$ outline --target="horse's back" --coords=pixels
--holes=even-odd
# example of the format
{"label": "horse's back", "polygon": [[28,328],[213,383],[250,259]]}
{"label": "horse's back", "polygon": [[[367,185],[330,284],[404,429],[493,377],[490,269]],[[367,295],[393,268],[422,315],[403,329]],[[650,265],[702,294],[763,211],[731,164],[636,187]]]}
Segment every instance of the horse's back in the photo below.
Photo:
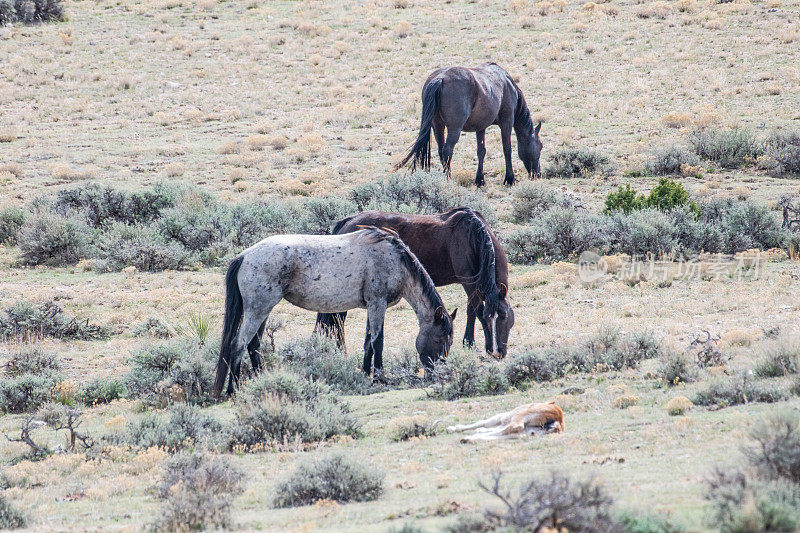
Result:
{"label": "horse's back", "polygon": [[[475,67],[464,67],[460,66],[446,67],[435,70],[429,77],[426,84],[436,79],[442,79],[442,90],[439,114],[442,121],[449,127],[458,127],[463,131],[482,131],[492,124],[497,123],[505,100],[513,88],[508,75],[502,68],[492,62]],[[505,107],[512,107],[510,103]]]}

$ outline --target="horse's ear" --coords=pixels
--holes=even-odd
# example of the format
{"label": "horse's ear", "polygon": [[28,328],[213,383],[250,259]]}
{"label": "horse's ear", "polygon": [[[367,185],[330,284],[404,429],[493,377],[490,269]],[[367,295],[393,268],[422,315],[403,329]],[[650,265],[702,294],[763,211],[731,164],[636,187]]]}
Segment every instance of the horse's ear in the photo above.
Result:
{"label": "horse's ear", "polygon": [[536,126],[534,131],[536,135],[538,135],[540,131],[542,123],[540,120],[537,126]]}
{"label": "horse's ear", "polygon": [[450,315],[451,321],[454,322],[457,314],[458,309],[456,307],[451,315],[450,313]]}
{"label": "horse's ear", "polygon": [[434,319],[436,322],[440,322],[444,317],[445,313],[444,307],[440,306],[436,308],[434,315]]}
{"label": "horse's ear", "polygon": [[506,285],[502,283],[500,283],[498,289],[498,294],[501,300],[506,298],[508,289]]}

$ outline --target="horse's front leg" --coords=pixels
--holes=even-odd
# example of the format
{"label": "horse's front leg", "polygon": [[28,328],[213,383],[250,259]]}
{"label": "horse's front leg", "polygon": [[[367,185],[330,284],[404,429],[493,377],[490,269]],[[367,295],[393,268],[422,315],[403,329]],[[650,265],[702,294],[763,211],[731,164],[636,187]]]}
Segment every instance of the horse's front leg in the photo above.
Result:
{"label": "horse's front leg", "polygon": [[511,136],[512,128],[510,124],[505,126],[501,125],[501,135],[505,165],[505,173],[504,184],[510,186],[514,184],[515,180],[512,163],[512,149]]}
{"label": "horse's front leg", "polygon": [[476,288],[472,286],[467,286],[463,286],[467,296],[467,317],[465,331],[463,341],[463,345],[471,348],[475,346],[474,335],[476,312],[476,300],[479,304],[479,299],[476,295]]}
{"label": "horse's front leg", "polygon": [[368,321],[370,330],[369,333],[371,340],[371,348],[374,355],[375,365],[374,380],[381,383],[385,383],[385,378],[383,370],[382,354],[384,338],[383,331],[384,322],[386,307],[386,302],[382,301],[377,301],[368,305]]}
{"label": "horse's front leg", "polygon": [[478,166],[475,179],[475,183],[478,188],[485,185],[483,166],[484,160],[486,154],[485,143],[485,130],[476,131]]}

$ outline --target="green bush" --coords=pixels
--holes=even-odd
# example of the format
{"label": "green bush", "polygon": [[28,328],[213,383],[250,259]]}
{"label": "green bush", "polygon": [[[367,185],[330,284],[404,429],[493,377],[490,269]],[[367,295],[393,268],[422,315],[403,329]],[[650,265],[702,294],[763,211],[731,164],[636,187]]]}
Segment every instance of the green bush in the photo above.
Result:
{"label": "green bush", "polygon": [[788,391],[780,389],[773,385],[759,381],[754,381],[745,374],[727,379],[712,381],[705,389],[699,390],[692,401],[695,405],[725,407],[754,402],[772,403],[784,400],[788,395]]}
{"label": "green bush", "polygon": [[768,139],[766,143],[766,153],[768,157],[770,171],[775,177],[796,176],[800,175],[800,133],[794,131],[784,133],[774,132]]}
{"label": "green bush", "polygon": [[157,446],[173,452],[188,448],[209,444],[218,437],[222,429],[222,425],[214,418],[206,414],[198,407],[185,404],[176,404],[166,408],[164,412],[147,412],[136,420],[128,424],[124,432],[108,436],[109,440],[142,449]]}
{"label": "green bush", "polygon": [[45,211],[37,211],[27,217],[17,235],[17,241],[20,252],[20,259],[23,264],[34,265],[62,266],[74,264],[91,255],[91,243],[94,239],[93,232],[84,221],[74,216],[64,217]]}
{"label": "green bush", "polygon": [[27,520],[26,515],[12,504],[3,493],[0,493],[0,529],[16,529],[25,527],[27,524]]}
{"label": "green bush", "polygon": [[20,230],[24,225],[26,217],[26,213],[21,209],[13,207],[0,210],[0,244],[10,244],[12,245],[17,243],[17,236]]}
{"label": "green bush", "polygon": [[647,196],[638,194],[628,183],[625,187],[620,186],[617,190],[610,193],[606,198],[604,212],[610,214],[620,210],[627,215],[634,210],[651,208],[661,211],[668,211],[681,206],[687,206],[696,217],[700,215],[700,208],[695,202],[691,202],[688,193],[682,184],[668,178],[660,178],[658,183]]}
{"label": "green bush", "polygon": [[49,401],[52,388],[64,378],[61,372],[61,365],[56,356],[36,349],[28,349],[17,352],[13,352],[3,364],[3,375],[0,381],[0,409],[4,412],[17,413],[34,411]]}
{"label": "green bush", "polygon": [[349,413],[349,407],[330,394],[327,387],[283,369],[262,373],[243,384],[236,396],[236,417],[231,426],[228,449],[240,448],[251,450],[263,449],[298,440],[302,442],[318,442],[340,435],[356,436],[360,434],[358,420]]}
{"label": "green bush", "polygon": [[710,129],[702,129],[694,132],[690,137],[690,144],[695,153],[702,158],[716,163],[721,167],[727,169],[735,169],[754,162],[763,152],[763,148],[750,131],[745,129],[732,129],[728,130]]}
{"label": "green bush", "polygon": [[369,377],[360,370],[356,359],[342,352],[331,339],[318,335],[314,335],[308,339],[295,340],[281,347],[278,351],[277,358],[286,362],[296,372],[313,381],[319,381],[328,385],[337,392],[344,394],[363,394],[372,391],[372,383]]}
{"label": "green bush", "polygon": [[616,191],[613,191],[607,195],[605,202],[604,213],[610,214],[616,211],[621,211],[626,214],[634,210],[644,208],[645,197],[638,194],[628,183],[624,186],[619,186]]}
{"label": "green bush", "polygon": [[615,514],[614,519],[620,533],[681,533],[685,531],[684,528],[661,516],[652,514],[644,514],[628,511],[623,511]]}
{"label": "green bush", "polygon": [[165,461],[161,477],[155,488],[156,497],[164,502],[160,515],[153,526],[155,531],[185,531],[204,530],[208,528],[227,530],[232,529],[231,508],[233,498],[243,492],[242,483],[245,477],[243,472],[232,465],[230,459],[220,456],[214,457],[198,454],[180,454],[169,458]]}
{"label": "green bush", "polygon": [[82,387],[78,395],[79,399],[85,404],[90,406],[108,403],[115,400],[123,398],[127,395],[127,390],[124,381],[116,378],[96,378]]}
{"label": "green bush", "polygon": [[301,462],[289,476],[278,484],[273,502],[277,508],[308,505],[320,500],[328,499],[342,503],[361,501],[374,501],[384,493],[383,482],[384,474],[364,464],[364,462],[338,453],[334,453],[313,461]]}
{"label": "green bush", "polygon": [[0,314],[0,339],[7,339],[14,338],[27,341],[42,337],[51,337],[60,339],[79,340],[100,340],[108,338],[110,334],[107,328],[93,324],[88,321],[68,317],[59,306],[52,302],[46,302],[37,307],[27,302],[21,300]]}
{"label": "green bush", "polygon": [[612,170],[609,157],[594,150],[583,148],[566,148],[557,151],[551,156],[552,160],[545,171],[545,175],[549,178],[555,177],[562,178],[575,178],[590,175],[596,173],[608,173]]}
{"label": "green bush", "polygon": [[673,145],[669,147],[657,150],[654,152],[644,166],[645,171],[649,174],[660,175],[672,175],[681,173],[681,166],[686,165],[695,166],[699,164],[699,159],[695,154],[680,146]]}

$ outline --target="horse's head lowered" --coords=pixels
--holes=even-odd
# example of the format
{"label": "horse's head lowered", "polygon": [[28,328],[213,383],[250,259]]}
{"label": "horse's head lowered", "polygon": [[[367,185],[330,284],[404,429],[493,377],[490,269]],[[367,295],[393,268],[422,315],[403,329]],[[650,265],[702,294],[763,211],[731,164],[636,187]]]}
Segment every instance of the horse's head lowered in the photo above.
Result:
{"label": "horse's head lowered", "polygon": [[539,134],[541,127],[541,122],[539,122],[529,135],[519,137],[518,154],[526,169],[529,175],[533,177],[541,177],[540,157],[543,144],[539,138]]}
{"label": "horse's head lowered", "polygon": [[507,289],[506,285],[501,283],[498,288],[498,293],[499,299],[495,316],[491,316],[491,312],[487,306],[483,306],[483,322],[486,326],[485,344],[486,352],[491,355],[497,358],[504,358],[507,354],[508,341],[511,330],[515,322],[515,318],[513,309],[507,299]]}
{"label": "horse's head lowered", "polygon": [[416,348],[422,364],[425,369],[432,369],[435,362],[446,357],[453,343],[453,323],[457,313],[457,308],[452,314],[448,314],[444,308],[440,306],[435,310],[432,322],[422,322],[416,341]]}

